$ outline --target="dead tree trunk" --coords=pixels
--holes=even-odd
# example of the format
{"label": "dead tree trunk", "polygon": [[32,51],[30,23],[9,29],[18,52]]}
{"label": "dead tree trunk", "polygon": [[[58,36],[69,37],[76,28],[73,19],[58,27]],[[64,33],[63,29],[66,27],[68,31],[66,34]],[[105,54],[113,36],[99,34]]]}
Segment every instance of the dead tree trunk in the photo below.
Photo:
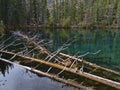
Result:
{"label": "dead tree trunk", "polygon": [[[106,68],[102,67],[92,63],[88,62],[84,60],[85,65],[86,64],[97,69],[100,69],[113,74],[120,76],[120,73]],[[72,58],[70,59],[79,60],[77,61],[82,62],[83,60],[77,58],[73,56],[72,56],[62,53],[59,54],[65,57]]]}
{"label": "dead tree trunk", "polygon": [[[65,67],[63,66],[49,62],[47,62],[43,60],[33,58],[21,55],[16,55],[18,56],[25,59],[26,60],[28,60],[40,63],[41,64],[42,64],[56,68],[60,69],[61,70],[65,69],[64,70],[65,71],[81,76],[82,76],[89,79],[103,84],[113,87],[117,89],[120,89],[120,86],[119,88],[120,84],[119,82],[117,82],[104,78],[94,75],[84,72],[76,72],[75,69],[71,69],[66,67],[67,68],[63,68]],[[15,53],[3,51],[0,51],[1,52],[3,52],[7,54],[15,55]]]}
{"label": "dead tree trunk", "polygon": [[[40,75],[42,75],[55,80],[69,85],[73,86],[77,88],[80,88],[82,90],[92,90],[92,88],[83,86],[74,82],[72,82],[68,80],[63,79],[58,77],[57,76],[46,73],[43,72],[39,70],[36,70],[36,69],[25,66],[18,64],[17,65],[19,66],[26,69],[31,71]],[[17,64],[15,63],[14,63],[5,59],[1,58],[0,59],[0,60],[11,64]]]}

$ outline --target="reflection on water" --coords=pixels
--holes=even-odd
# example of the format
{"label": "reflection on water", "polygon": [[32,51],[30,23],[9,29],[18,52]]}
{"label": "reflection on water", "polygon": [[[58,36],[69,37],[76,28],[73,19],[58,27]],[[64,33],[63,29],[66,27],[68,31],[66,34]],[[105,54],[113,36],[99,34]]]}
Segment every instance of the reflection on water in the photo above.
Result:
{"label": "reflection on water", "polygon": [[[52,43],[50,44],[46,44],[46,48],[53,52],[54,51],[64,44],[66,42],[69,40],[74,41],[69,47],[69,48],[61,52],[67,53],[73,55],[75,55],[77,53],[78,55],[82,55],[86,53],[93,53],[99,51],[101,51],[97,54],[89,54],[83,57],[83,59],[84,59],[102,66],[113,69],[119,71],[120,71],[120,30],[90,30],[66,29],[67,30],[62,29],[56,30],[58,29],[52,30],[54,29],[49,30],[46,29],[42,30],[34,30],[36,31],[30,30],[24,30],[27,35],[30,34],[34,34],[33,36],[37,34],[40,34],[37,37],[38,40],[40,40],[42,39],[46,41],[50,41]],[[12,47],[10,51],[13,49],[20,51],[18,48],[19,47]],[[23,45],[22,48],[24,47]],[[35,51],[34,53],[36,53]]]}
{"label": "reflection on water", "polygon": [[[0,61],[0,70],[3,70],[1,71],[0,72],[0,90],[76,90],[76,89],[72,87],[66,86],[63,84],[52,80],[46,77],[40,76],[37,75],[31,72],[16,65],[12,65],[7,63]],[[12,67],[14,66],[14,68],[11,68],[11,65]],[[5,73],[8,72],[10,73]]]}
{"label": "reflection on water", "polygon": [[70,39],[76,39],[67,50],[64,50],[65,53],[71,54],[73,55],[79,52],[79,56],[80,55],[84,54],[88,52],[92,53],[97,51],[100,50],[102,51],[96,55],[90,54],[82,58],[85,59],[91,62],[93,62],[97,64],[107,66],[107,67],[110,66],[109,68],[115,69],[120,71],[120,30],[41,30],[38,32],[42,34],[42,38],[46,39],[51,40],[53,41],[52,46],[48,46],[48,48],[54,51],[55,50],[59,47],[64,43]]}
{"label": "reflection on water", "polygon": [[[115,70],[120,71],[120,30],[90,30],[66,29],[62,29],[56,30],[58,29],[52,30],[54,29],[48,30],[46,29],[42,30],[35,30],[34,32],[30,30],[26,30],[25,34],[26,32],[27,36],[29,32],[30,36],[31,34],[35,34],[33,36],[37,34],[39,34],[40,35],[36,38],[39,40],[43,39],[43,40],[52,42],[50,43],[52,44],[46,44],[46,48],[53,52],[54,51],[58,49],[60,47],[66,42],[70,40],[71,42],[74,41],[66,50],[65,50],[61,52],[67,53],[71,55],[76,55],[77,52],[77,55],[82,55],[86,53],[91,53],[87,55],[82,58],[88,61],[92,62],[105,67],[110,68]],[[90,54],[98,51],[101,51],[97,54]]]}
{"label": "reflection on water", "polygon": [[[36,32],[39,32],[41,36],[40,38],[42,38],[46,40],[51,40],[52,42],[53,43],[47,46],[46,47],[52,51],[56,50],[59,47],[64,43],[69,40],[75,40],[74,43],[71,44],[68,49],[63,51],[64,52],[73,55],[79,52],[78,55],[80,55],[84,54],[88,52],[95,52],[99,50],[101,50],[102,51],[95,55],[90,54],[82,58],[84,59],[94,63],[108,67],[115,70],[120,71],[120,31],[118,30],[40,30]],[[76,90],[72,87],[64,86],[64,84],[56,82],[52,80],[45,77],[41,77],[34,74],[29,71],[26,71],[26,70],[15,65],[8,64],[4,62],[0,61],[0,90],[57,90]]]}
{"label": "reflection on water", "polygon": [[9,74],[9,69],[12,69],[13,67],[13,65],[12,64],[1,61],[0,62],[0,71],[2,75],[3,73],[4,78],[6,73]]}

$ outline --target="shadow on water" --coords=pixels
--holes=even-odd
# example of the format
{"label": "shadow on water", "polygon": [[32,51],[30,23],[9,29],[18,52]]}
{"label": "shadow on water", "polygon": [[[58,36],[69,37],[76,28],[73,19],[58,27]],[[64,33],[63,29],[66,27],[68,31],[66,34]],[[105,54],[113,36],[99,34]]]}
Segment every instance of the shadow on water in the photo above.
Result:
{"label": "shadow on water", "polygon": [[13,67],[15,66],[9,63],[3,62],[5,61],[0,61],[0,71],[5,78],[6,73],[9,74],[9,69],[15,68]]}
{"label": "shadow on water", "polygon": [[37,74],[25,69],[18,66],[19,65],[14,65],[7,63],[3,61],[0,61],[0,90],[57,90],[55,89],[60,90],[79,90],[73,87],[68,86],[64,84],[53,80],[48,78],[41,75],[37,75]]}

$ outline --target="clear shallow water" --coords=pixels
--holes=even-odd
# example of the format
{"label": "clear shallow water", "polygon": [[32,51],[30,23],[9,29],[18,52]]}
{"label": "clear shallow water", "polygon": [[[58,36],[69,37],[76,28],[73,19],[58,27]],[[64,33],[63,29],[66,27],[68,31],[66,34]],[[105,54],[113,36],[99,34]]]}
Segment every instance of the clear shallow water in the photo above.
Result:
{"label": "clear shallow water", "polygon": [[0,90],[76,90],[76,89],[72,87],[66,86],[63,84],[56,81],[50,79],[46,77],[40,76],[37,75],[31,72],[16,65],[12,65],[1,61],[0,62],[4,68],[5,69],[1,68],[0,69]]}
{"label": "clear shallow water", "polygon": [[63,51],[64,52],[69,54],[74,55],[77,53],[79,54],[77,55],[82,55],[88,52],[90,53],[94,53],[98,51],[101,51],[97,54],[89,54],[83,57],[83,59],[84,59],[97,64],[103,66],[116,70],[120,72],[120,30],[41,30],[43,31],[39,31],[39,33],[42,33],[42,38],[44,38],[48,39],[53,40],[53,44],[50,49],[50,46],[48,46],[49,49],[54,51],[55,50],[59,47],[64,43],[71,39],[72,40],[70,41],[75,40],[69,47],[68,49]]}
{"label": "clear shallow water", "polygon": [[[61,45],[69,40],[74,41],[72,40],[76,40],[69,46],[70,47],[62,52],[67,53],[73,55],[79,52],[78,55],[82,55],[88,52],[92,53],[97,51],[100,50],[102,51],[95,55],[91,54],[90,54],[82,58],[84,59],[97,64],[103,66],[113,69],[120,72],[120,30],[39,30],[32,33],[38,33],[41,35],[41,39],[44,39],[50,41],[51,39],[52,43],[49,45],[45,47],[49,49],[49,50],[54,51],[61,46]],[[54,81],[45,77],[41,77],[24,69],[15,65],[11,65],[0,62],[0,90],[76,90],[72,87],[64,86],[64,84]]]}

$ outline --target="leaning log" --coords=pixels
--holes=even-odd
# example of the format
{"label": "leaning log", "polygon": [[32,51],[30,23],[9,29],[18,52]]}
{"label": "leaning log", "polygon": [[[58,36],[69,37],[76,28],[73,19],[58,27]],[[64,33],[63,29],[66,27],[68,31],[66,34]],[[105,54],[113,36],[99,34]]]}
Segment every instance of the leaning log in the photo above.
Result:
{"label": "leaning log", "polygon": [[46,73],[36,69],[25,66],[21,65],[17,63],[12,62],[2,58],[0,58],[0,60],[11,64],[15,64],[30,71],[31,71],[40,75],[42,75],[55,80],[61,82],[75,87],[80,89],[81,90],[92,90],[92,88],[83,86],[77,83],[73,82],[72,81],[63,79],[58,77],[58,76]]}
{"label": "leaning log", "polygon": [[59,54],[65,57],[72,58],[70,59],[76,60],[80,62],[84,61],[84,63],[88,65],[97,69],[100,69],[110,73],[113,74],[120,76],[120,73],[116,71],[106,68],[102,67],[97,65],[84,60],[79,59],[74,56],[72,56],[62,53]]}
{"label": "leaning log", "polygon": [[[49,66],[63,70],[63,69],[68,72],[81,76],[82,76],[91,80],[104,84],[112,87],[118,89],[120,89],[120,83],[115,81],[114,81],[104,78],[91,74],[84,72],[76,72],[75,69],[71,69],[66,67],[65,69],[64,66],[63,66],[49,62],[47,62],[43,60],[37,59],[22,55],[16,55],[18,56],[25,59],[25,60],[29,60],[40,63],[41,64],[48,65]],[[15,53],[3,51],[0,52],[5,52],[3,53],[14,55]]]}

